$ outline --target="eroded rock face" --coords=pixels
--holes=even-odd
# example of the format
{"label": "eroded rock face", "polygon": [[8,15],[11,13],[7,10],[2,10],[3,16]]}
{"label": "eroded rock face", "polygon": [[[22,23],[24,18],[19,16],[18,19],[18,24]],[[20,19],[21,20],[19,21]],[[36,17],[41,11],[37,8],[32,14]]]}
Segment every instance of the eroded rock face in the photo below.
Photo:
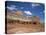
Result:
{"label": "eroded rock face", "polygon": [[20,11],[16,11],[15,14],[16,15],[18,16],[23,14],[24,13]]}
{"label": "eroded rock face", "polygon": [[8,14],[7,21],[8,19],[7,26],[7,33],[10,34],[14,33],[12,34],[17,33],[21,33],[34,32],[44,32],[44,27],[43,27],[39,24],[40,22],[39,23],[40,19],[38,16],[34,16],[33,18],[31,17],[27,17],[19,16],[15,16],[11,15],[10,17]]}
{"label": "eroded rock face", "polygon": [[[24,33],[35,32],[44,32],[44,27],[40,26],[42,25],[36,24],[26,24],[29,22],[23,22],[19,23],[13,22],[15,23],[9,24],[11,23],[7,24],[7,34],[11,34],[20,33]],[[23,23],[23,24],[22,25],[22,23]]]}
{"label": "eroded rock face", "polygon": [[[19,33],[23,33],[36,32],[44,32],[44,27],[40,26],[42,25],[40,24],[39,23],[39,19],[37,19],[38,21],[37,22],[35,21],[25,21],[21,20],[23,21],[19,20],[14,20],[8,19],[7,26],[7,34],[12,34]],[[36,16],[36,18],[37,18],[37,17]]]}

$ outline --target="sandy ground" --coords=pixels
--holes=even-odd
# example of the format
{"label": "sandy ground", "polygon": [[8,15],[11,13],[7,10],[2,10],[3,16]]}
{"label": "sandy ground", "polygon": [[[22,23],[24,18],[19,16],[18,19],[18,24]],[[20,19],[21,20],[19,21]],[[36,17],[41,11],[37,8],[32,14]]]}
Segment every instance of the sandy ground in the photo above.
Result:
{"label": "sandy ground", "polygon": [[7,34],[11,34],[22,33],[27,33],[38,32],[44,32],[44,27],[43,27],[40,25],[28,24],[22,24],[16,23],[12,24],[8,23],[7,26]]}

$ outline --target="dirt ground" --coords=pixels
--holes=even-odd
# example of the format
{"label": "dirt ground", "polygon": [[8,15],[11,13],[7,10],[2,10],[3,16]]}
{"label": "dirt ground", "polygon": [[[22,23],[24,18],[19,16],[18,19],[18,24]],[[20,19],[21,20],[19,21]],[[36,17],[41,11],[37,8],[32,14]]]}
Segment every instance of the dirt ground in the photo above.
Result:
{"label": "dirt ground", "polygon": [[38,24],[39,25],[31,24],[22,24],[16,23],[12,24],[8,23],[7,26],[7,34],[11,34],[22,33],[28,33],[39,32],[44,32],[44,27],[42,27],[42,26]]}

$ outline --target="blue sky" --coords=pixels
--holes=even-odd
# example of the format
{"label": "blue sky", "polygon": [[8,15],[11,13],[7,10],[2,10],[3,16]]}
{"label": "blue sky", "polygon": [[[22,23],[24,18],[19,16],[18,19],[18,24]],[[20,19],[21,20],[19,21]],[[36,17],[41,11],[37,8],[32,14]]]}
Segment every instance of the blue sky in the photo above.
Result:
{"label": "blue sky", "polygon": [[42,21],[44,21],[44,4],[43,3],[39,3],[27,2],[19,2],[15,1],[17,2],[13,1],[7,1],[7,6],[6,7],[10,10],[15,11],[16,10],[20,10],[26,14],[28,15],[26,16],[39,16]]}

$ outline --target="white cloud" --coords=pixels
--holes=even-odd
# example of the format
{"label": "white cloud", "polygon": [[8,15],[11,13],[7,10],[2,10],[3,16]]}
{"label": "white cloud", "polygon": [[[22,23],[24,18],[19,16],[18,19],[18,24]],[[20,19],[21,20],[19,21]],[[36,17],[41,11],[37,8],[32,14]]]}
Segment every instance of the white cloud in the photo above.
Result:
{"label": "white cloud", "polygon": [[26,13],[27,15],[31,15],[33,14],[29,11],[24,11],[24,13]]}
{"label": "white cloud", "polygon": [[13,10],[16,8],[7,6],[8,9]]}
{"label": "white cloud", "polygon": [[14,5],[10,5],[12,6],[7,6],[8,9],[12,10],[16,10],[18,9],[14,7],[17,7]]}
{"label": "white cloud", "polygon": [[32,6],[35,6],[33,7],[38,6],[40,5],[38,4],[34,4],[33,2]]}
{"label": "white cloud", "polygon": [[17,10],[16,6],[15,5],[11,5],[6,7],[9,9],[12,10]]}

